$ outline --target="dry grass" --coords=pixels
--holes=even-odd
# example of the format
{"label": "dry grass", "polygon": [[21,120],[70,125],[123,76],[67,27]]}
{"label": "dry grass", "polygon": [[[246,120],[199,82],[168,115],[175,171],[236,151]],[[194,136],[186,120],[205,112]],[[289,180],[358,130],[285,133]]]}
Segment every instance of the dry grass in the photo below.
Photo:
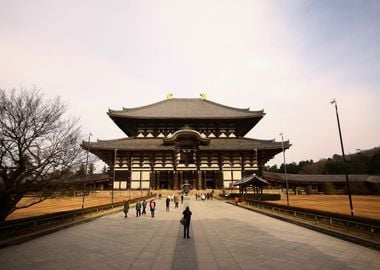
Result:
{"label": "dry grass", "polygon": [[[290,205],[300,207],[320,210],[347,214],[350,215],[350,210],[348,196],[344,195],[293,195],[289,197]],[[8,220],[40,215],[62,211],[80,209],[82,204],[82,197],[65,197],[63,198],[47,199],[45,201],[28,208],[18,210],[11,214],[7,219]],[[372,218],[380,220],[380,196],[352,196],[354,211],[355,209],[355,215],[359,216]],[[111,203],[111,197],[106,195],[102,196],[90,196],[85,196],[85,207],[89,207],[104,204]],[[119,195],[114,196],[114,202],[123,201],[127,197]],[[286,204],[286,197],[282,196],[282,201],[273,201],[273,203]],[[20,203],[20,205],[24,203],[27,199],[23,199]],[[135,196],[140,195],[136,193]]]}
{"label": "dry grass", "polygon": [[[350,215],[350,211],[349,200],[347,195],[290,195],[289,198],[289,204],[293,206],[314,209],[325,211],[340,213]],[[380,220],[380,196],[361,196],[353,195],[352,198],[353,206],[356,216],[366,217]],[[274,203],[286,205],[286,196],[282,196],[281,201],[271,201]]]}
{"label": "dry grass", "polygon": [[[35,216],[69,210],[81,209],[82,203],[82,197],[64,197],[60,198],[56,198],[48,199],[40,203],[34,205],[30,207],[17,210],[7,217],[7,220],[19,219],[20,218]],[[85,197],[84,207],[89,207],[111,203],[111,197],[107,196],[102,197],[98,196],[90,196]],[[118,196],[113,197],[115,202],[123,201],[126,197]],[[19,203],[20,206],[26,203],[32,199],[30,198],[23,198]]]}

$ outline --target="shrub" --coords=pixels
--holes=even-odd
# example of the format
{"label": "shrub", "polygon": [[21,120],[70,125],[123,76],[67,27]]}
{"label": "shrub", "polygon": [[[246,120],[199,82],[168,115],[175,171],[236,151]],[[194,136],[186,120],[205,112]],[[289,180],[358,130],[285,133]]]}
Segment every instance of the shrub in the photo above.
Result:
{"label": "shrub", "polygon": [[325,182],[323,186],[324,186],[323,188],[325,196],[326,195],[331,195],[335,193],[334,187],[332,183],[330,182]]}

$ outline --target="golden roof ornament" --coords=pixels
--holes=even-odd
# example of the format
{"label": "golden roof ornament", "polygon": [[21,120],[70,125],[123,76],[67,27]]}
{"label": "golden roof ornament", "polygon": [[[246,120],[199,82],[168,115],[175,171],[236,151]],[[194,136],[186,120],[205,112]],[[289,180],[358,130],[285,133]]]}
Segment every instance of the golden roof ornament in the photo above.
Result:
{"label": "golden roof ornament", "polygon": [[201,94],[200,92],[200,96],[202,100],[206,100],[206,94],[202,92]]}
{"label": "golden roof ornament", "polygon": [[168,100],[173,98],[173,93],[169,92],[168,94],[167,92],[166,99]]}

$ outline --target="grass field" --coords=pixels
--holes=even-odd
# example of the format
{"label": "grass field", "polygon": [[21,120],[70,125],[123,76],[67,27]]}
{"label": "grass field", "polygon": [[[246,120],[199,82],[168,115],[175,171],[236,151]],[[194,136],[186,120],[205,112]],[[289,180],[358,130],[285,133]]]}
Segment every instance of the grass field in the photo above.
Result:
{"label": "grass field", "polygon": [[[289,205],[292,206],[307,208],[339,213],[350,215],[350,211],[349,200],[347,195],[293,195],[289,196]],[[380,196],[365,196],[353,195],[352,200],[353,206],[356,216],[366,217],[380,220]],[[286,205],[286,196],[282,196],[281,201],[271,201],[274,203]]]}
{"label": "grass field", "polygon": [[[63,197],[61,198],[57,198],[47,199],[44,201],[27,208],[23,208],[17,210],[7,217],[7,220],[19,219],[20,218],[35,216],[57,212],[70,210],[81,209],[82,203],[82,197]],[[111,203],[111,197],[107,196],[102,197],[100,196],[90,196],[85,197],[84,207],[89,207]],[[20,206],[28,202],[31,198],[25,198],[20,201],[18,205]],[[122,201],[126,198],[119,196],[114,196],[114,202]]]}
{"label": "grass field", "polygon": [[[350,210],[348,196],[344,195],[293,195],[289,197],[290,205],[300,207],[320,210],[347,214],[350,215]],[[31,207],[17,210],[6,219],[8,220],[40,215],[62,211],[80,209],[82,204],[82,197],[65,197],[63,198],[48,199]],[[380,220],[380,196],[352,196],[353,206],[355,211],[355,215],[359,216],[372,218]],[[90,196],[85,196],[85,207],[89,207],[99,205],[111,203],[111,196]],[[114,196],[114,202],[122,201],[126,198],[122,196]],[[273,201],[273,203],[286,204],[286,197],[282,196],[282,201]],[[21,205],[26,201],[21,201],[20,204]]]}

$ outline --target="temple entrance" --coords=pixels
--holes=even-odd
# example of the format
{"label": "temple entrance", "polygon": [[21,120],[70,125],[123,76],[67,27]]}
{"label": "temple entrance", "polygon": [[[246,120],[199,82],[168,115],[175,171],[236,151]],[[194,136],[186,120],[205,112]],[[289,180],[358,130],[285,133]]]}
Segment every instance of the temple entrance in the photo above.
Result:
{"label": "temple entrance", "polygon": [[170,171],[160,171],[158,174],[158,187],[161,189],[169,189],[169,180],[172,176]]}
{"label": "temple entrance", "polygon": [[205,171],[205,185],[206,189],[216,189],[217,187],[217,179],[219,175],[218,176],[218,171]]}

